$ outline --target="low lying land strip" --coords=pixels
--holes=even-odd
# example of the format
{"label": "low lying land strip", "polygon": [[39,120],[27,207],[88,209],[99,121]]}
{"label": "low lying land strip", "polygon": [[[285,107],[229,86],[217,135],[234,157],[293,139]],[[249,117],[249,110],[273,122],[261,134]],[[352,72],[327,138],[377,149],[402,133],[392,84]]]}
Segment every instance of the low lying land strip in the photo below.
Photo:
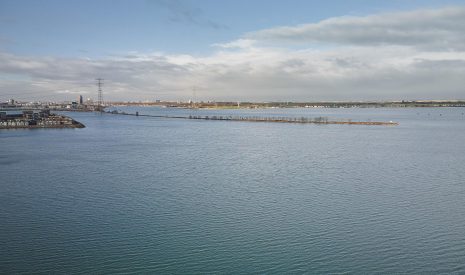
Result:
{"label": "low lying land strip", "polygon": [[371,102],[367,101],[359,102],[202,102],[172,102],[168,101],[146,102],[108,102],[108,106],[156,106],[182,108],[203,109],[244,109],[267,108],[415,108],[430,107],[465,107],[465,101],[461,100],[424,100],[422,101],[393,101],[379,102],[375,101]]}

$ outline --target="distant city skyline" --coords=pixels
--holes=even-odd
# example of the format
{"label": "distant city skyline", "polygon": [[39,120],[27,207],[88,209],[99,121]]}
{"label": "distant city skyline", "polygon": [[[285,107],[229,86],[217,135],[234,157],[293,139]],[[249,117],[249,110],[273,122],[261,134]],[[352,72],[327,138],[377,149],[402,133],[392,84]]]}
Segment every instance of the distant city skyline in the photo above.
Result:
{"label": "distant city skyline", "polygon": [[168,0],[148,1],[22,1],[0,0],[0,100],[15,98],[19,100],[76,100],[81,96],[97,100],[96,77],[105,79],[104,100],[189,100],[195,96],[198,100],[237,101],[295,101],[465,99],[465,1],[323,1],[193,1]]}

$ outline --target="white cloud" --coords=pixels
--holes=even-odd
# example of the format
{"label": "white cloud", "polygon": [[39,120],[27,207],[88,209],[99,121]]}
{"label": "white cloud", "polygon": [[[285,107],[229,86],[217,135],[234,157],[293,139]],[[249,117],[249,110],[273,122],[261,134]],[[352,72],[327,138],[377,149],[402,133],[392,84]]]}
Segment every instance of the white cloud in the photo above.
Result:
{"label": "white cloud", "polygon": [[[465,48],[461,42],[465,37],[460,29],[451,23],[462,26],[464,19],[456,16],[464,12],[464,8],[449,8],[437,10],[396,13],[354,18],[338,18],[325,20],[319,23],[289,28],[280,28],[253,33],[254,39],[241,39],[228,43],[218,44],[215,52],[207,56],[178,55],[158,53],[145,54],[136,52],[98,59],[43,57],[27,57],[0,52],[0,101],[15,96],[22,99],[72,99],[81,91],[96,91],[94,79],[100,77],[105,78],[104,95],[108,100],[142,100],[146,99],[185,100],[191,98],[193,87],[197,87],[197,98],[207,100],[362,100],[405,99],[444,99],[465,98],[463,91],[463,76],[465,72]],[[339,43],[340,47],[322,49],[308,48],[299,50],[282,47],[263,46],[260,39],[281,39],[282,37],[294,41],[313,41]],[[455,41],[455,46],[440,47],[436,40],[445,36],[448,42]],[[402,39],[408,33],[413,37]]]}
{"label": "white cloud", "polygon": [[222,48],[230,49],[234,48],[243,49],[252,48],[256,43],[256,41],[251,39],[240,39],[226,43],[216,43],[211,46]]}
{"label": "white cloud", "polygon": [[77,95],[81,95],[88,94],[88,92],[87,91],[77,90],[57,90],[59,91],[54,91],[55,93],[60,94],[66,94]]}
{"label": "white cloud", "polygon": [[449,7],[440,9],[420,10],[405,12],[389,13],[358,17],[348,16],[332,18],[315,23],[296,26],[277,27],[250,33],[246,36],[252,39],[270,41],[282,41],[296,43],[326,43],[344,45],[359,45],[366,46],[395,45],[414,46],[428,49],[461,50],[465,49],[465,7]]}

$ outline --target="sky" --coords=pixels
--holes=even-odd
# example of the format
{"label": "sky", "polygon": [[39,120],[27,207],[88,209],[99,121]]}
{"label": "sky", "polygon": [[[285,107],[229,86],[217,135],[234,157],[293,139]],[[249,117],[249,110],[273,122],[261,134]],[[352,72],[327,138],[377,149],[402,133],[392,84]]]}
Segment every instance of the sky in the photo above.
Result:
{"label": "sky", "polygon": [[279,1],[267,0],[103,0],[96,1],[58,0],[27,1],[22,0],[0,0],[0,102],[11,98],[28,101],[49,101],[76,100],[79,95],[89,98],[97,98],[96,78],[105,78],[104,99],[114,101],[190,100],[195,96],[195,100],[236,101],[308,101],[465,99],[465,1],[429,0],[420,1],[410,0],[371,1],[365,0],[330,0],[322,1],[300,0]]}

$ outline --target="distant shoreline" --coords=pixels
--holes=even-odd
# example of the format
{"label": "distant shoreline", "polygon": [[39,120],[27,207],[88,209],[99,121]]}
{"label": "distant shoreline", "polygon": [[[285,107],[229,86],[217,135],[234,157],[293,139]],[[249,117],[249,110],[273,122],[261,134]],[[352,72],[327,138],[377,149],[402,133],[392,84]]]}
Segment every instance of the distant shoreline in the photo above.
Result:
{"label": "distant shoreline", "polygon": [[49,102],[45,103],[37,102],[15,102],[14,104],[4,103],[0,103],[0,110],[6,111],[14,109],[48,109],[52,111],[89,112],[102,112],[105,108],[129,106],[146,107],[174,108],[189,109],[222,110],[264,109],[304,108],[377,108],[431,108],[454,107],[465,107],[465,100],[432,100],[428,101],[424,100],[418,101],[385,101],[381,102],[373,101],[349,101],[291,102],[226,102],[206,101],[195,102],[191,101],[187,102],[161,101],[157,100],[152,102],[116,101],[108,101],[101,105],[91,103],[87,104],[74,102],[70,103],[64,102],[59,103],[55,102]]}
{"label": "distant shoreline", "polygon": [[278,108],[414,108],[437,107],[465,107],[465,101],[439,100],[435,101],[397,101],[375,102],[324,102],[172,102],[168,101],[152,102],[106,102],[110,106],[153,106],[179,108],[198,109],[258,109],[267,108],[271,109]]}

